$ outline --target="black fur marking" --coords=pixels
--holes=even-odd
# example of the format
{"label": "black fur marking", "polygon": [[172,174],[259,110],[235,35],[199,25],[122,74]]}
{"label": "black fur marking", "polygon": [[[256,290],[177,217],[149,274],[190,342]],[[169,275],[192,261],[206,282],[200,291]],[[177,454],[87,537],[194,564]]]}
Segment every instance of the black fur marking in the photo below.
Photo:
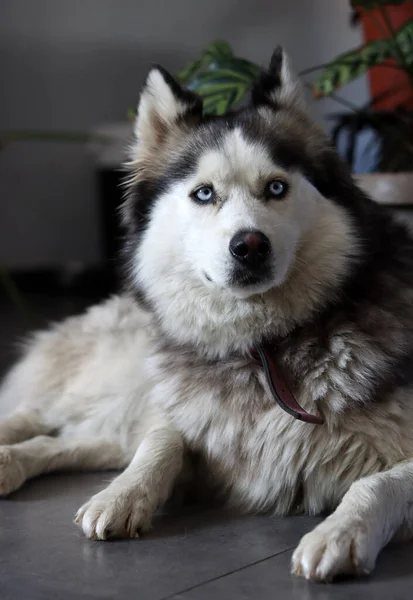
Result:
{"label": "black fur marking", "polygon": [[161,177],[155,181],[153,180],[144,180],[134,184],[128,192],[123,208],[124,219],[130,234],[140,234],[145,230],[149,220],[151,212],[158,197],[169,189],[172,184],[190,175],[195,170],[198,160],[196,153],[188,151],[175,161],[171,162]]}
{"label": "black fur marking", "polygon": [[274,109],[278,109],[278,106],[274,96],[272,96],[275,90],[281,86],[281,81],[279,77],[267,72],[262,72],[251,90],[251,101],[254,106],[269,105]]}
{"label": "black fur marking", "polygon": [[[376,400],[387,398],[397,389],[413,386],[413,364],[412,353],[407,353],[409,354],[393,359],[393,360],[387,372],[380,375],[376,385]],[[413,330],[411,334],[413,338]]]}
{"label": "black fur marking", "polygon": [[233,285],[241,287],[246,287],[254,285],[261,284],[269,279],[271,274],[268,267],[264,266],[250,270],[244,267],[236,266],[233,270],[231,274],[231,278],[228,285]]}
{"label": "black fur marking", "polygon": [[281,87],[282,83],[281,78],[281,74],[283,59],[283,50],[279,45],[274,51],[270,61],[270,63],[268,71],[262,71],[254,84],[251,91],[251,98],[253,106],[265,105],[266,104],[270,105],[273,109],[277,108],[277,103],[275,97],[275,91]]}
{"label": "black fur marking", "polygon": [[166,191],[171,185],[188,177],[194,173],[197,167],[199,159],[198,153],[192,149],[187,149],[180,157],[169,164],[164,173],[160,179],[160,183],[163,191]]}
{"label": "black fur marking", "polygon": [[268,151],[274,162],[287,170],[299,170],[314,186],[323,195],[328,198],[340,200],[342,193],[350,190],[353,194],[355,187],[349,174],[347,167],[343,164],[333,148],[331,148],[326,140],[325,146],[315,154],[309,154],[303,141],[299,139],[284,139],[280,134],[269,132],[267,127],[262,124],[258,119],[251,118],[251,114],[245,113],[240,121],[240,125],[247,140],[259,144],[263,144],[267,147]]}
{"label": "black fur marking", "polygon": [[129,234],[135,234],[142,233],[145,229],[149,220],[151,211],[153,207],[155,199],[162,192],[163,188],[162,183],[146,180],[136,183],[128,194],[123,210],[126,215],[126,221]]}
{"label": "black fur marking", "polygon": [[272,75],[280,76],[282,68],[284,53],[282,46],[277,46],[274,51],[272,55],[270,60],[269,71]]}

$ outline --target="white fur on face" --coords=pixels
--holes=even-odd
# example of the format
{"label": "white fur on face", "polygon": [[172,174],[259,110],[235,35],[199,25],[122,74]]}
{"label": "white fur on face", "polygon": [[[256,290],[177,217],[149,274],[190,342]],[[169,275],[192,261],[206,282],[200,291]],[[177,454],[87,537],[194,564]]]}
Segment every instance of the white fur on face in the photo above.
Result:
{"label": "white fur on face", "polygon": [[[283,283],[294,259],[296,249],[302,235],[311,224],[316,214],[318,193],[299,173],[289,173],[274,164],[264,146],[244,140],[240,129],[228,133],[222,148],[210,151],[201,156],[196,173],[191,177],[177,183],[159,199],[153,213],[150,227],[144,237],[140,253],[143,260],[137,264],[139,282],[145,284],[147,264],[150,279],[182,270],[183,284],[192,278],[218,292],[225,290],[236,297],[249,297]],[[257,285],[241,288],[231,283],[231,278],[236,262],[230,252],[229,245],[233,236],[241,230],[258,230],[265,234],[271,242],[272,249],[270,278]],[[190,198],[191,192],[201,185],[212,185],[220,199],[218,204],[199,205]],[[263,199],[265,185],[275,179],[283,179],[289,186],[288,195],[280,201]]]}
{"label": "white fur on face", "polygon": [[[357,247],[348,217],[340,207],[322,197],[299,173],[287,173],[273,163],[264,147],[246,142],[238,130],[229,133],[220,150],[208,152],[201,157],[196,174],[173,185],[171,189],[156,200],[147,226],[137,250],[132,270],[136,285],[141,289],[155,311],[166,333],[181,344],[193,343],[211,356],[225,356],[230,351],[247,351],[255,341],[259,342],[267,333],[285,335],[291,325],[305,319],[327,296],[331,297],[346,273],[351,247]],[[232,257],[229,250],[230,239],[237,231],[250,228],[259,229],[270,239],[273,249],[271,278],[258,285],[241,289],[231,284]],[[286,178],[290,186],[290,193],[281,201],[259,199],[256,195],[257,182],[278,177]],[[224,201],[215,205],[199,205],[190,198],[190,194],[197,186],[208,183],[213,185]]]}

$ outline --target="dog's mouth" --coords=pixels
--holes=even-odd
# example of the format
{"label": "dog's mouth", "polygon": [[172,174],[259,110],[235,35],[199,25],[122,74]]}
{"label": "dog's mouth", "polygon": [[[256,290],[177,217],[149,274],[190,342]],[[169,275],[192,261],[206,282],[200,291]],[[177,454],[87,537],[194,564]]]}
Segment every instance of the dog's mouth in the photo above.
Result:
{"label": "dog's mouth", "polygon": [[271,272],[269,268],[264,268],[257,270],[255,269],[254,271],[244,268],[237,267],[233,271],[231,275],[229,283],[231,287],[245,288],[260,285],[264,285],[270,282],[271,278]]}
{"label": "dog's mouth", "polygon": [[[222,289],[226,289],[239,298],[246,298],[252,295],[264,293],[273,286],[273,279],[271,271],[266,269],[259,272],[253,271],[243,268],[236,268],[231,274],[224,285],[218,283],[218,288]],[[216,285],[217,283],[205,270],[203,276],[204,281],[208,284]]]}

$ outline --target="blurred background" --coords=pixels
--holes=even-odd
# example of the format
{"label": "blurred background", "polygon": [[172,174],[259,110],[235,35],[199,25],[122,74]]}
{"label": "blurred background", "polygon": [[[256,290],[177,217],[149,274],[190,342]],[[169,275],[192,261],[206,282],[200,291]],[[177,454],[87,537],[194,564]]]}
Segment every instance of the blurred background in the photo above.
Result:
{"label": "blurred background", "polygon": [[[3,146],[0,153],[0,264],[4,284],[0,294],[14,295],[11,282],[18,285],[20,292],[61,288],[79,285],[93,294],[105,293],[114,287],[112,268],[116,251],[115,210],[119,169],[122,158],[122,148],[132,128],[127,112],[136,104],[140,88],[150,65],[156,61],[174,73],[186,65],[215,39],[222,39],[229,43],[235,54],[259,66],[265,66],[275,46],[280,43],[288,50],[297,71],[304,72],[303,79],[310,85],[319,74],[312,67],[327,63],[342,53],[365,44],[365,28],[351,24],[353,11],[348,0],[157,0],[0,0],[0,132],[61,131],[76,134],[102,133],[110,137],[110,144],[90,143],[82,139],[58,141],[16,139],[3,134]],[[308,88],[310,114],[330,133],[333,129],[332,113],[348,114],[369,102],[372,92],[365,74],[339,89],[339,100],[326,97],[317,99]]]}

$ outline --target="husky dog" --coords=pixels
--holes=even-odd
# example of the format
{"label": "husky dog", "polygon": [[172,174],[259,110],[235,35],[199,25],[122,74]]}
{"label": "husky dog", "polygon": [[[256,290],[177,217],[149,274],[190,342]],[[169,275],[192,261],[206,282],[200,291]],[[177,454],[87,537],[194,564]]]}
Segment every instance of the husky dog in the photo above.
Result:
{"label": "husky dog", "polygon": [[[186,471],[187,458],[196,457],[196,479],[228,505],[250,512],[332,514],[302,540],[292,558],[292,572],[312,580],[327,581],[340,574],[365,574],[373,569],[379,550],[395,537],[409,539],[413,534],[413,245],[405,229],[359,190],[326,138],[307,116],[301,87],[281,49],[275,50],[269,69],[257,79],[249,106],[222,117],[203,117],[200,98],[182,88],[159,66],[150,71],[140,99],[135,128],[136,140],[130,151],[128,188],[122,216],[128,233],[125,252],[128,287],[123,294],[33,337],[23,358],[5,379],[0,398],[3,410],[17,406],[0,424],[0,494],[6,495],[20,487],[28,478],[57,469],[125,469],[110,485],[79,509],[76,520],[88,538],[103,540],[113,536],[133,537],[148,529],[155,509],[169,498]],[[295,420],[275,402],[274,366],[281,368],[304,418],[312,423]],[[254,356],[265,347],[266,370]]]}

